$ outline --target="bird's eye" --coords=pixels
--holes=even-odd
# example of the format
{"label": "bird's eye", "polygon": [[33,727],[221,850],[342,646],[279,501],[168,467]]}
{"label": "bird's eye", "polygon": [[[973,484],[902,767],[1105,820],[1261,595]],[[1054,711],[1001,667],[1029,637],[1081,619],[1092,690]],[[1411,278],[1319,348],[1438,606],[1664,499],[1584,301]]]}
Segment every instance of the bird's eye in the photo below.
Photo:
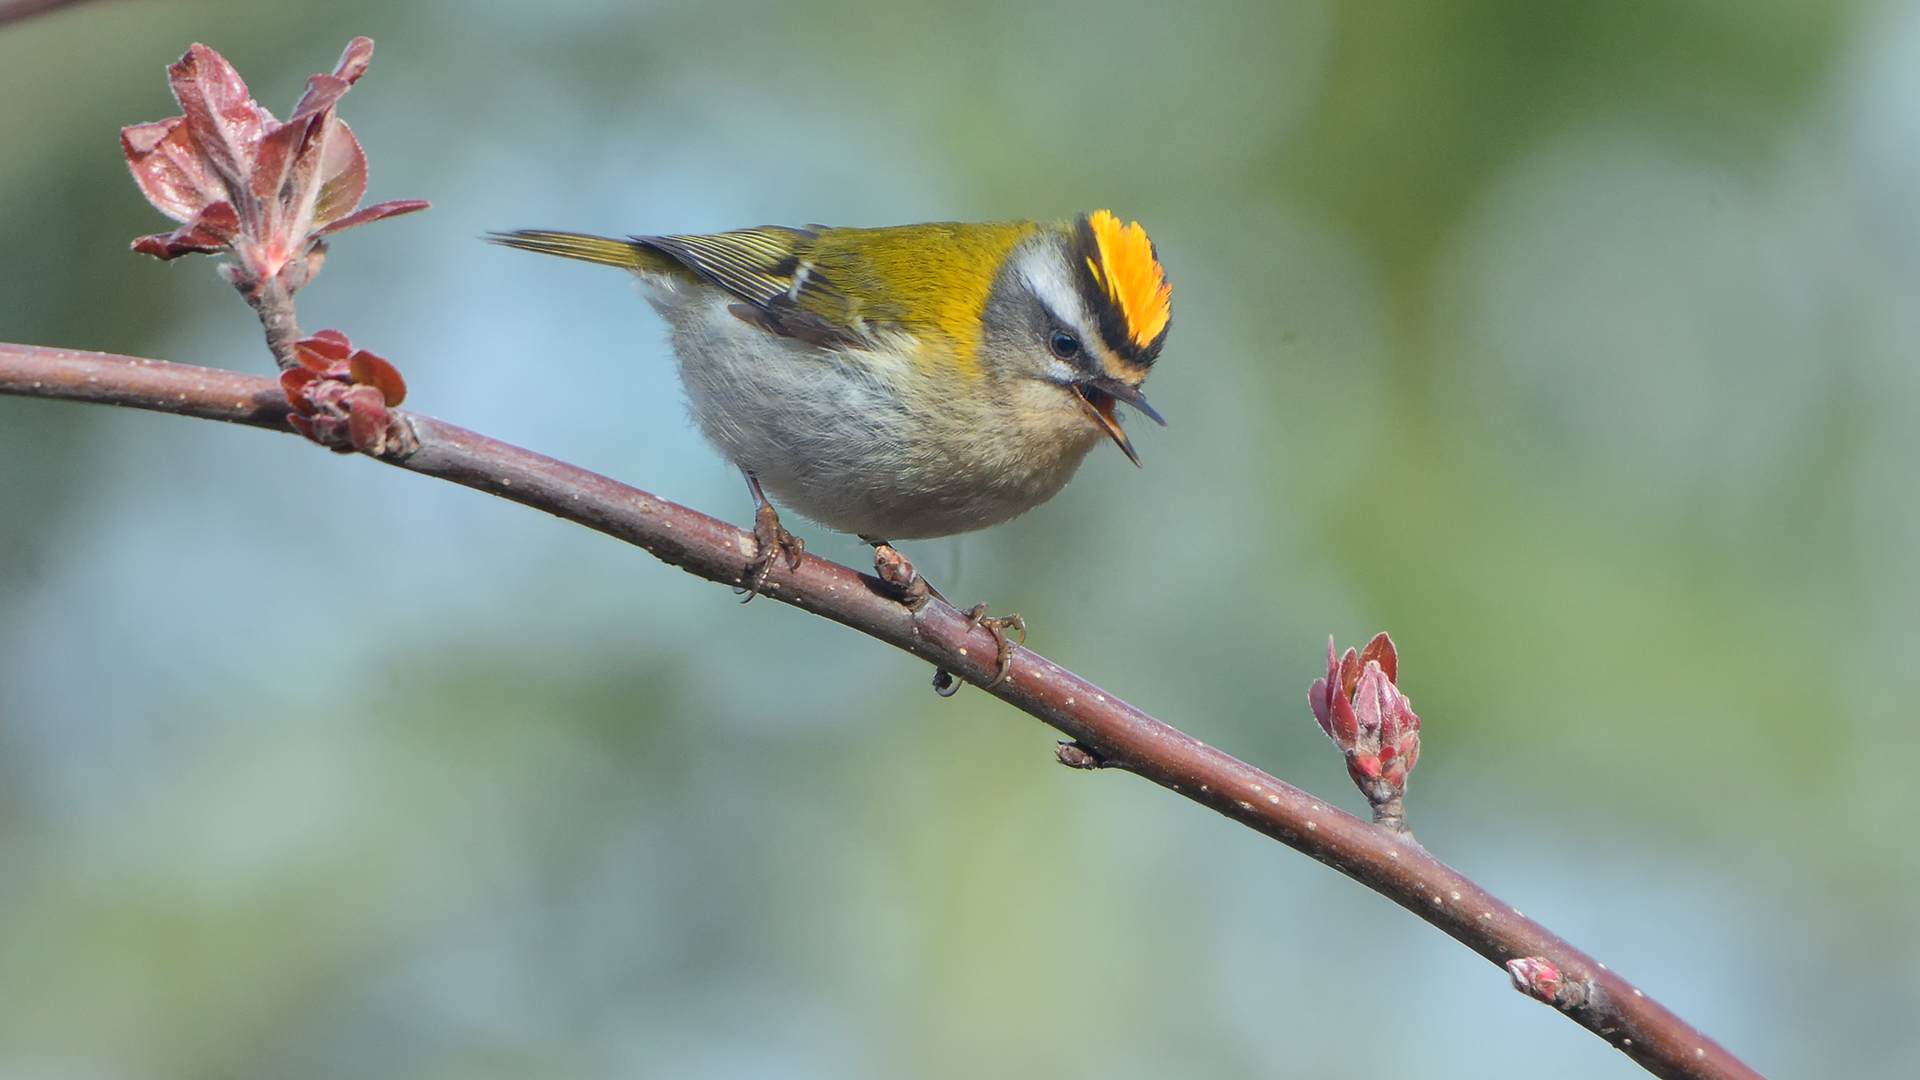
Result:
{"label": "bird's eye", "polygon": [[1063,360],[1069,360],[1078,355],[1081,349],[1081,344],[1073,334],[1063,330],[1057,330],[1052,333],[1049,342],[1049,348],[1053,355]]}

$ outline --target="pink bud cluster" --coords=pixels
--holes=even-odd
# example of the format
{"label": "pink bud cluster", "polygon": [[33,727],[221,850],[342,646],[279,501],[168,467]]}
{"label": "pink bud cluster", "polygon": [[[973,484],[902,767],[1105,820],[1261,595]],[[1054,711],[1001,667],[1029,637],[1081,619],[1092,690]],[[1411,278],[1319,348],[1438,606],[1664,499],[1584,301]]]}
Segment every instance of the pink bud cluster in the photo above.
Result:
{"label": "pink bud cluster", "polygon": [[364,350],[355,350],[345,334],[326,329],[295,344],[298,365],[283,372],[279,381],[294,411],[288,418],[290,425],[307,438],[340,452],[359,451],[379,456],[409,450],[412,436],[390,409],[403,401],[407,390],[399,372],[383,358]]}
{"label": "pink bud cluster", "polygon": [[1343,752],[1351,778],[1375,808],[1377,821],[1382,808],[1391,805],[1397,811],[1390,815],[1396,822],[1410,772],[1418,760],[1420,720],[1396,685],[1398,655],[1388,634],[1380,633],[1357,654],[1351,647],[1342,657],[1329,638],[1327,675],[1314,681],[1308,694],[1316,721]]}

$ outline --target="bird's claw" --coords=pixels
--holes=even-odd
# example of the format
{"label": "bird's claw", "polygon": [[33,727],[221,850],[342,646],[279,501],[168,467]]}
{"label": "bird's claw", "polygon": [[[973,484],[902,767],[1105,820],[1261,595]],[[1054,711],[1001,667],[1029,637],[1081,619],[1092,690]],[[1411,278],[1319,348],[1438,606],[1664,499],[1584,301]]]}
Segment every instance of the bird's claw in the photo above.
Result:
{"label": "bird's claw", "polygon": [[1024,646],[1027,634],[1025,619],[1017,613],[1002,617],[988,616],[986,604],[982,603],[974,606],[966,612],[970,632],[975,627],[987,629],[993,637],[997,647],[997,670],[995,678],[983,688],[990,689],[1005,680],[1010,672],[1013,656],[1013,646],[1008,642],[1007,631],[1010,627],[1018,633],[1018,644]]}
{"label": "bird's claw", "polygon": [[764,593],[776,562],[785,561],[789,570],[798,569],[804,550],[804,542],[790,533],[781,525],[777,513],[769,502],[761,501],[756,509],[753,533],[756,544],[756,554],[746,567],[746,583],[737,590],[745,594],[741,603],[749,602],[756,596]]}

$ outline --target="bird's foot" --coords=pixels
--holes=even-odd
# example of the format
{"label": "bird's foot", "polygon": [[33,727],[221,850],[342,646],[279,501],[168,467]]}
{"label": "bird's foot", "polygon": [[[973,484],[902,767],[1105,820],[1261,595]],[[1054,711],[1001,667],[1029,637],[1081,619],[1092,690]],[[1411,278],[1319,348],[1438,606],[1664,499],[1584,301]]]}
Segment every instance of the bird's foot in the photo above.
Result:
{"label": "bird's foot", "polygon": [[[1006,679],[1010,672],[1015,644],[1008,640],[1007,630],[1011,629],[1017,632],[1019,645],[1025,644],[1027,628],[1023,617],[1017,614],[1001,617],[988,616],[985,603],[975,606],[964,613],[967,617],[969,634],[975,627],[987,629],[996,643],[996,673],[994,678],[984,685],[982,689],[992,689]],[[940,667],[934,674],[933,684],[937,694],[948,698],[958,691],[961,684],[951,671]]]}
{"label": "bird's foot", "polygon": [[[870,536],[862,536],[873,547],[876,575],[910,611],[917,615],[931,598],[949,602],[913,569],[906,557],[886,541]],[[1024,645],[1027,634],[1026,621],[1018,614],[1001,617],[988,616],[986,604],[979,604],[965,612],[969,634],[975,628],[985,628],[996,642],[996,676],[984,686],[989,690],[1006,679],[1011,669],[1013,645],[1009,643],[1007,631],[1011,629],[1018,634],[1018,643]],[[946,668],[936,668],[933,680],[935,691],[945,698],[959,691],[960,681]]]}
{"label": "bird's foot", "polygon": [[974,606],[966,612],[970,630],[975,627],[983,628],[989,631],[996,644],[997,675],[983,688],[990,689],[1006,679],[1011,669],[1013,645],[1009,643],[1007,632],[1010,628],[1018,633],[1018,645],[1024,645],[1027,634],[1027,628],[1024,618],[1017,613],[1002,617],[988,616],[986,604],[982,603]]}
{"label": "bird's foot", "polygon": [[756,508],[753,534],[756,544],[756,553],[746,566],[745,583],[735,590],[744,594],[741,603],[746,603],[764,592],[775,564],[784,560],[789,570],[798,569],[804,550],[804,543],[784,529],[775,510],[770,503],[760,500]]}

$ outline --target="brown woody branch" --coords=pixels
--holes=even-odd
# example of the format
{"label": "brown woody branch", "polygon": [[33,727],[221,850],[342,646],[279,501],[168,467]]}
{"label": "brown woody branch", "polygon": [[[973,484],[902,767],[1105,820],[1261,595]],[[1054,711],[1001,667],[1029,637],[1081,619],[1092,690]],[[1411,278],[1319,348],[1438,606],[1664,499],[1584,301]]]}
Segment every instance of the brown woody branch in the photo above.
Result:
{"label": "brown woody branch", "polygon": [[[1434,858],[1409,838],[1360,820],[1162,723],[1027,649],[1017,648],[1007,679],[987,691],[1067,734],[1060,761],[1076,768],[1120,768],[1140,775],[1319,860],[1393,900],[1497,965],[1509,965],[1516,984],[1550,1003],[1660,1077],[1757,1080],[1760,1075],[1616,974]],[[574,466],[418,414],[395,411],[417,439],[417,447],[382,460],[505,498],[617,537],[710,581],[739,585],[754,542],[750,534],[714,518]],[[0,343],[0,392],[147,409],[287,431],[289,406],[279,384],[267,378],[145,359]],[[808,554],[792,572],[779,563],[765,595],[864,632],[983,688],[994,679],[996,644],[990,633],[937,599],[911,613],[876,579]]]}

